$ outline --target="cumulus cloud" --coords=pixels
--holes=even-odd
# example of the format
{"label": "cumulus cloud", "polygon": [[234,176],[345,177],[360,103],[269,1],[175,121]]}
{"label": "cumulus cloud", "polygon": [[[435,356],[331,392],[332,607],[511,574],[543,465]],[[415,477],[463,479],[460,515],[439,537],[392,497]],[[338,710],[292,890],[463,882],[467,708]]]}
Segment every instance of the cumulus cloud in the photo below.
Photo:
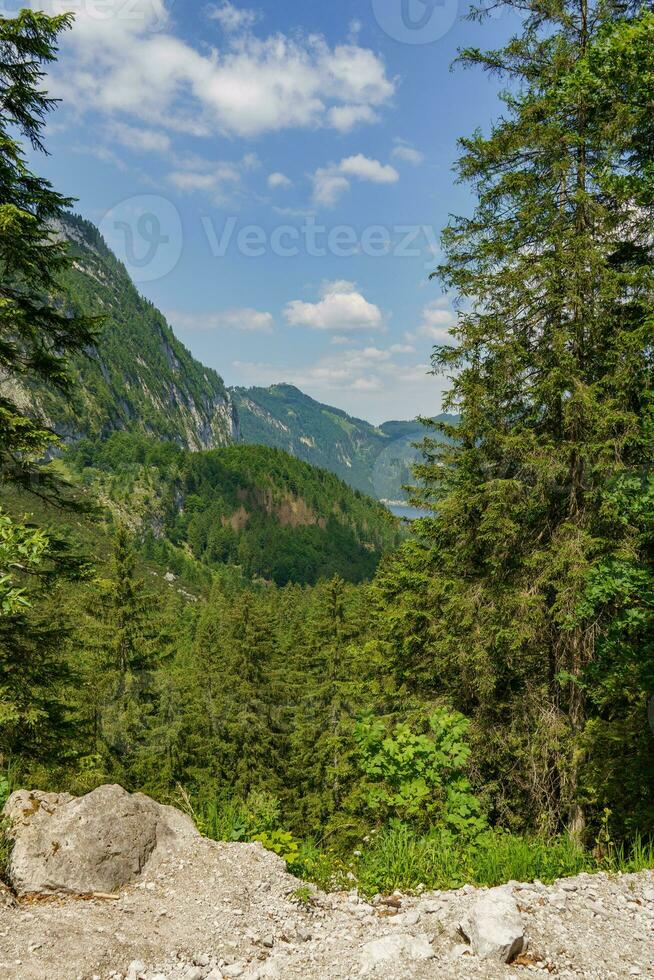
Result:
{"label": "cumulus cloud", "polygon": [[349,105],[335,106],[330,109],[327,115],[328,122],[335,129],[342,133],[350,132],[354,128],[361,123],[373,123],[377,121],[379,117],[372,107],[368,105],[355,105]]}
{"label": "cumulus cloud", "polygon": [[332,164],[325,168],[320,168],[313,174],[313,199],[316,204],[328,206],[334,205],[342,195],[350,189],[352,178],[379,184],[391,184],[399,181],[399,174],[392,166],[382,164],[378,160],[366,157],[362,153],[343,159],[337,164]]}
{"label": "cumulus cloud", "polygon": [[268,186],[272,189],[286,189],[292,187],[292,182],[285,174],[278,172],[274,172],[269,175],[267,179]]}
{"label": "cumulus cloud", "polygon": [[271,313],[248,308],[235,308],[224,311],[205,313],[174,311],[168,312],[168,318],[172,325],[181,331],[199,331],[232,330],[243,332],[273,333],[274,327],[274,318]]}
{"label": "cumulus cloud", "polygon": [[406,333],[407,340],[426,339],[435,344],[450,344],[454,342],[451,332],[457,321],[456,315],[449,309],[443,307],[443,298],[441,297],[424,307],[420,324],[413,333]]}
{"label": "cumulus cloud", "polygon": [[318,302],[312,303],[296,300],[289,302],[284,311],[284,316],[288,323],[295,326],[303,326],[315,331],[334,331],[340,334],[364,330],[375,331],[383,329],[384,323],[382,312],[377,306],[371,303],[358,291],[355,283],[344,281],[325,282],[321,291],[321,296]]}
{"label": "cumulus cloud", "polygon": [[382,184],[395,183],[400,178],[398,173],[391,165],[384,165],[374,159],[368,158],[361,154],[341,160],[339,167],[342,173],[356,177],[360,179]]}
{"label": "cumulus cloud", "polygon": [[[220,50],[196,47],[174,35],[163,0],[104,0],[100,17],[94,5],[80,4],[73,30],[63,41],[59,66],[55,67],[48,86],[82,110],[92,108],[115,118],[127,116],[182,132],[210,135],[216,132],[250,138],[281,129],[325,126],[345,130],[359,122],[372,121],[375,111],[389,102],[396,88],[378,55],[353,41],[333,46],[318,34],[289,36],[279,33],[261,39],[246,29],[250,13],[227,3],[214,9],[214,15],[223,26],[234,25]],[[60,0],[42,0],[43,7],[50,12],[60,6]]]}
{"label": "cumulus cloud", "polygon": [[400,139],[396,139],[396,144],[393,150],[393,155],[396,159],[418,166],[423,163],[425,158],[423,153],[415,148],[405,141]]}
{"label": "cumulus cloud", "polygon": [[259,18],[259,13],[251,9],[237,7],[228,0],[223,0],[222,4],[210,8],[209,13],[210,18],[219,22],[222,28],[227,32],[234,32],[248,30],[256,23]]}

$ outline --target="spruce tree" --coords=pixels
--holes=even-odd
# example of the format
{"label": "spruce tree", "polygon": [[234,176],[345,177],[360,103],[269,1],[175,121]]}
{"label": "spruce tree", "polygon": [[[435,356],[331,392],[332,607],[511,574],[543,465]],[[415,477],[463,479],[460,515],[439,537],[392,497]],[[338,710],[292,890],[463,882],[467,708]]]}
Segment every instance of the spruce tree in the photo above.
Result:
{"label": "spruce tree", "polygon": [[[645,481],[652,465],[652,329],[654,313],[652,155],[651,126],[652,32],[648,5],[582,0],[505,0],[522,14],[522,32],[498,51],[465,50],[460,60],[506,78],[505,111],[486,137],[479,132],[461,142],[458,175],[476,191],[477,207],[471,217],[453,218],[444,235],[446,259],[437,272],[445,289],[458,297],[459,313],[452,343],[435,349],[434,369],[449,374],[452,383],[444,408],[461,416],[456,426],[440,425],[425,443],[418,502],[434,514],[419,524],[420,542],[410,548],[405,578],[416,575],[422,595],[422,638],[406,643],[413,630],[404,628],[403,651],[420,657],[420,669],[435,691],[448,691],[462,711],[475,713],[481,776],[494,787],[500,815],[511,771],[513,802],[532,823],[583,833],[585,824],[584,739],[589,717],[588,677],[611,625],[610,603],[584,613],[589,581],[599,565],[629,555],[638,568],[645,560],[644,547],[611,500],[623,480]],[[406,625],[417,622],[411,603],[406,603]],[[444,433],[453,444],[440,445]]]}
{"label": "spruce tree", "polygon": [[343,580],[337,576],[329,582],[321,583],[315,587],[312,610],[307,632],[307,644],[303,652],[303,683],[291,739],[290,775],[295,784],[296,802],[303,832],[310,832],[326,825],[340,812],[352,770],[351,759],[354,749],[354,727],[356,716],[362,705],[361,674],[357,667],[353,640],[358,630],[358,623],[353,620],[349,605],[351,597]]}
{"label": "spruce tree", "polygon": [[46,152],[41,136],[47,115],[56,104],[43,90],[44,66],[55,60],[58,36],[72,25],[72,14],[50,17],[27,9],[14,18],[0,17],[0,460],[3,479],[26,480],[26,456],[39,458],[56,439],[46,423],[25,411],[22,390],[36,383],[66,390],[70,382],[66,363],[71,354],[82,351],[93,342],[93,323],[88,318],[74,315],[57,303],[58,277],[70,264],[67,246],[55,236],[55,224],[72,201],[57,193],[48,181],[38,177],[28,167],[18,137],[22,137],[35,150]]}
{"label": "spruce tree", "polygon": [[113,776],[131,786],[138,785],[141,778],[139,756],[147,742],[155,707],[153,672],[157,665],[156,630],[153,620],[157,601],[146,589],[144,581],[137,575],[134,547],[126,527],[120,524],[115,533],[114,550],[109,565],[107,578],[96,580],[90,604],[90,615],[86,636],[86,646],[89,654],[81,708],[90,725],[96,753]]}
{"label": "spruce tree", "polygon": [[[44,67],[55,58],[58,36],[71,25],[71,15],[53,17],[25,10],[14,18],[0,17],[0,486],[19,485],[48,498],[60,494],[37,464],[57,440],[45,422],[26,410],[34,383],[67,389],[67,357],[86,348],[93,340],[93,324],[88,318],[75,316],[56,302],[58,277],[69,264],[66,246],[54,238],[53,225],[70,202],[28,168],[19,139],[44,152],[42,129],[54,102],[43,90]],[[61,687],[66,673],[61,651],[65,631],[59,617],[45,618],[31,612],[29,607],[53,589],[63,573],[75,574],[81,569],[54,537],[0,509],[0,675],[0,763],[53,758],[58,738],[65,734],[65,713],[60,701]]]}

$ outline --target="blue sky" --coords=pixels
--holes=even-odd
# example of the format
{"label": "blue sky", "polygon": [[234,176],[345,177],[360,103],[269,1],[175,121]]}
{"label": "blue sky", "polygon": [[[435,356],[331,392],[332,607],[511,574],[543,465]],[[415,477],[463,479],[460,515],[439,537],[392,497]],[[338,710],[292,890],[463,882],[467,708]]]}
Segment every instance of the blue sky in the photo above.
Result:
{"label": "blue sky", "polygon": [[76,209],[99,225],[114,250],[125,260],[141,291],[165,312],[179,337],[201,361],[217,369],[229,384],[294,383],[313,396],[375,422],[438,412],[445,380],[427,375],[432,344],[445,338],[453,320],[450,301],[427,276],[437,259],[439,233],[450,213],[470,210],[469,191],[455,185],[452,171],[457,137],[489,124],[498,111],[497,84],[477,72],[449,69],[458,47],[467,44],[494,47],[517,27],[509,13],[480,25],[463,20],[466,7],[451,0],[261,0],[257,3],[144,0],[41,0],[41,8],[75,10],[77,17],[47,84],[63,101],[48,131],[49,158],[36,164],[64,192],[80,199]]}

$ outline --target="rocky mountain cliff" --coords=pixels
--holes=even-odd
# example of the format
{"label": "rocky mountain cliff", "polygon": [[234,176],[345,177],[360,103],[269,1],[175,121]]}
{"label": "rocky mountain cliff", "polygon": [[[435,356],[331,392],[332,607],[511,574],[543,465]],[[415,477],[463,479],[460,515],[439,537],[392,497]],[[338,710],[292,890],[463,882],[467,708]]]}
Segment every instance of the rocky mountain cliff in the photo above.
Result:
{"label": "rocky mountain cliff", "polygon": [[51,393],[37,390],[30,394],[58,432],[71,441],[83,436],[105,437],[113,431],[130,430],[173,441],[186,448],[196,450],[227,445],[238,437],[237,418],[231,397],[219,375],[197,361],[175,336],[163,315],[137,291],[125,268],[108,248],[98,230],[84,219],[71,215],[56,230],[70,242],[75,264],[63,280],[65,302],[71,307],[104,317],[96,347],[75,362],[76,386],[70,403]]}

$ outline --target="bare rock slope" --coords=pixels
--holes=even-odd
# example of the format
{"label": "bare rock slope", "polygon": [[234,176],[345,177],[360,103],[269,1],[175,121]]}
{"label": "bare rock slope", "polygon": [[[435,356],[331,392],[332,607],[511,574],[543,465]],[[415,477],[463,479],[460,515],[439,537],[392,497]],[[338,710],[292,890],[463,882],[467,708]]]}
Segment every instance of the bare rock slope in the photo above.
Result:
{"label": "bare rock slope", "polygon": [[[14,795],[7,808],[16,842],[11,867],[18,899],[0,893],[0,976],[12,980],[212,980],[239,976],[246,980],[326,980],[364,976],[394,980],[440,978],[512,978],[528,973],[561,977],[613,978],[654,976],[654,874],[581,876],[551,885],[512,883],[498,890],[474,889],[366,902],[355,893],[331,895],[315,892],[309,900],[304,885],[287,873],[281,860],[258,845],[220,844],[202,839],[183,815],[113,787],[103,787],[81,800],[32,794]],[[67,856],[52,864],[47,849],[54,842]],[[125,876],[114,892],[94,887],[113,883]],[[85,842],[97,850],[74,857]],[[96,877],[104,864],[112,869],[107,878]]]}

